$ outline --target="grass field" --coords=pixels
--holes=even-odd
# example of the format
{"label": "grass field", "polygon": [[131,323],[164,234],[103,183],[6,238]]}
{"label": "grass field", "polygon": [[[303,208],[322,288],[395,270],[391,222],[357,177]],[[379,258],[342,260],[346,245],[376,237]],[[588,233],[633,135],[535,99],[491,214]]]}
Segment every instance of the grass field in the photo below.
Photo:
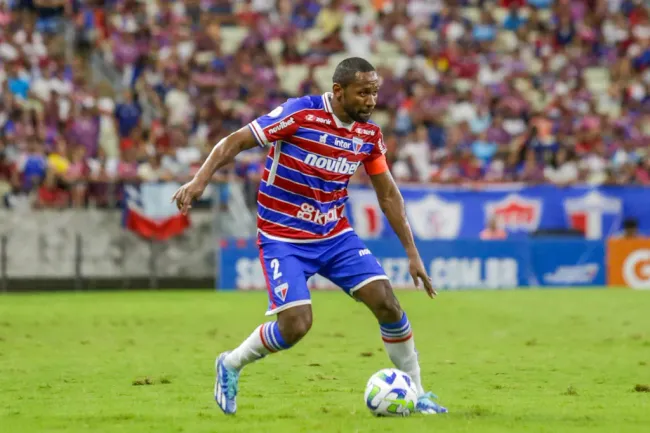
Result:
{"label": "grass field", "polygon": [[16,295],[0,296],[0,431],[8,433],[55,432],[159,432],[259,432],[263,433],[290,432],[500,432],[650,432],[650,298],[650,292],[618,290],[535,290],[521,291],[442,293],[434,302],[418,291],[399,294],[414,327],[425,382],[451,411],[449,415],[398,419],[374,419],[363,405],[363,389],[370,374],[389,365],[375,323],[364,307],[335,292],[314,293],[314,326],[309,336],[291,351],[274,355],[243,371],[237,416],[225,418],[212,401],[214,355],[235,345],[264,320],[265,293],[157,292]]}

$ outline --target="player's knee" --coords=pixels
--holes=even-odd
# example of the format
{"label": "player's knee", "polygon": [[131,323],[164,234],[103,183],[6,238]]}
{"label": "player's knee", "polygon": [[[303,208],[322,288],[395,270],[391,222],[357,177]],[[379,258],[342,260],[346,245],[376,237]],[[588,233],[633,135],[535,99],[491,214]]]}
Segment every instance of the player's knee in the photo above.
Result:
{"label": "player's knee", "polygon": [[278,322],[281,334],[286,343],[290,345],[294,345],[304,337],[309,331],[312,325],[312,313],[310,305],[295,307],[280,313],[278,316]]}

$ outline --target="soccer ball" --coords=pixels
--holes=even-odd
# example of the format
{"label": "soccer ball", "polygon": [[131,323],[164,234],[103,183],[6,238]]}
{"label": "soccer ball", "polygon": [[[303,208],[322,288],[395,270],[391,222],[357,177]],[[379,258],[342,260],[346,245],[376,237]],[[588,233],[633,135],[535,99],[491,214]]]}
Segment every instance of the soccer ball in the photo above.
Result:
{"label": "soccer ball", "polygon": [[383,369],[371,376],[366,386],[364,397],[365,403],[372,413],[377,416],[408,416],[415,412],[418,396],[415,385],[409,375],[397,369]]}

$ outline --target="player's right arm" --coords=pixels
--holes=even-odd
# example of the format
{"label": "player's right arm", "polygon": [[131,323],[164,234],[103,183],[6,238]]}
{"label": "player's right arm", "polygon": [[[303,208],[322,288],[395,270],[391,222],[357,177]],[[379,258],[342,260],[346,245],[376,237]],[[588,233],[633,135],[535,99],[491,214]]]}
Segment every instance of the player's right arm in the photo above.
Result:
{"label": "player's right arm", "polygon": [[215,172],[220,168],[233,162],[239,153],[257,146],[266,147],[277,140],[281,140],[295,133],[298,128],[298,119],[293,117],[297,112],[307,107],[308,99],[299,98],[289,100],[269,113],[256,119],[246,126],[231,134],[217,143],[206,160],[191,181],[179,188],[171,199],[175,202],[184,215],[190,208],[193,200],[200,198]]}
{"label": "player's right arm", "polygon": [[222,167],[234,162],[236,156],[243,151],[257,147],[258,143],[249,127],[245,126],[221,140],[214,146],[211,152],[191,181],[180,187],[172,197],[172,201],[176,201],[177,206],[184,215],[191,208],[191,204],[193,200],[200,198],[215,172]]}

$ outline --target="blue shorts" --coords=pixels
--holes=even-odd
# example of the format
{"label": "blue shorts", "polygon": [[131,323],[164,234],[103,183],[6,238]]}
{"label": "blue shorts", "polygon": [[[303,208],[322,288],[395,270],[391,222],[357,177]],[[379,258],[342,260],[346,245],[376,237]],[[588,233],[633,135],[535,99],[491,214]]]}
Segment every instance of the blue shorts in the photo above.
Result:
{"label": "blue shorts", "polygon": [[377,260],[353,231],[349,231],[338,236],[321,241],[305,243],[293,243],[274,240],[259,234],[259,248],[260,258],[266,281],[269,298],[269,306],[266,315],[270,316],[294,306],[311,304],[310,294],[307,283],[308,279],[317,273],[341,288],[349,295],[372,281],[389,279]]}

